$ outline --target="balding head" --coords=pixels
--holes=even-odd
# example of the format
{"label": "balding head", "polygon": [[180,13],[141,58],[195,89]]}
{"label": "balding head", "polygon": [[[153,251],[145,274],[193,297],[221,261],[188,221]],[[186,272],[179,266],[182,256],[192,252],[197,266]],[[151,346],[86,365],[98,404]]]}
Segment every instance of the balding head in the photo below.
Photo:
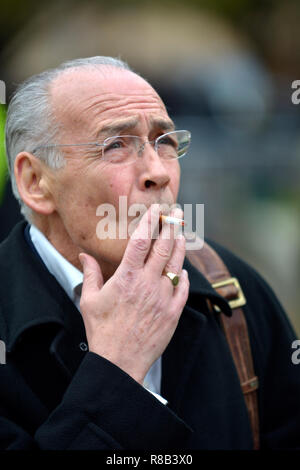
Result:
{"label": "balding head", "polygon": [[[52,83],[62,74],[69,70],[86,67],[99,69],[101,68],[112,67],[115,69],[130,70],[129,65],[118,59],[102,56],[90,57],[92,58],[77,59],[63,63],[55,69],[51,69],[29,78],[29,79],[19,86],[11,100],[8,109],[6,123],[6,151],[13,192],[20,204],[22,212],[26,219],[31,219],[31,210],[25,205],[20,196],[16,182],[14,171],[14,164],[16,156],[23,151],[31,152],[37,147],[56,143],[56,138],[59,132],[59,126],[52,112],[51,103],[49,92]],[[59,149],[51,147],[40,152],[36,156],[44,161],[52,168],[60,168],[64,163],[63,156]]]}
{"label": "balding head", "polygon": [[[104,65],[98,68],[88,66],[72,68],[64,71],[55,78],[50,84],[51,106],[52,110],[60,129],[57,139],[61,143],[69,143],[72,134],[72,142],[76,143],[94,140],[98,138],[101,127],[105,127],[112,119],[121,121],[131,114],[135,102],[139,102],[143,98],[142,106],[155,114],[158,110],[166,113],[165,107],[159,96],[148,82],[132,71]],[[99,127],[93,124],[99,120]],[[130,107],[126,106],[131,99]]]}

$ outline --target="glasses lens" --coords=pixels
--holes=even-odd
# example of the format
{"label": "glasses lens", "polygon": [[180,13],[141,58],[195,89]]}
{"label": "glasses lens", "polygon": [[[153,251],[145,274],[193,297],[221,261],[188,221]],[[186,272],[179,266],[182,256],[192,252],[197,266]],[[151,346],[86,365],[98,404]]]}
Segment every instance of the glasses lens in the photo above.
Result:
{"label": "glasses lens", "polygon": [[[116,136],[107,138],[103,143],[103,159],[113,164],[128,164],[136,161],[137,157],[139,156],[138,152],[142,149],[144,149],[144,140],[137,136]],[[184,130],[182,131],[173,131],[160,136],[156,141],[156,150],[160,158],[165,159],[177,159],[182,157],[186,154],[190,144],[190,139],[191,135],[189,131]]]}
{"label": "glasses lens", "polygon": [[136,157],[136,151],[138,147],[139,143],[138,142],[139,138],[134,136],[116,136],[108,138],[104,141],[103,159],[115,164],[125,163],[129,163],[135,161]]}
{"label": "glasses lens", "polygon": [[161,136],[157,139],[157,150],[160,157],[164,159],[177,159],[182,157],[186,154],[190,144],[190,138],[191,136],[189,131],[182,130],[184,131],[173,131],[169,133],[165,134]]}

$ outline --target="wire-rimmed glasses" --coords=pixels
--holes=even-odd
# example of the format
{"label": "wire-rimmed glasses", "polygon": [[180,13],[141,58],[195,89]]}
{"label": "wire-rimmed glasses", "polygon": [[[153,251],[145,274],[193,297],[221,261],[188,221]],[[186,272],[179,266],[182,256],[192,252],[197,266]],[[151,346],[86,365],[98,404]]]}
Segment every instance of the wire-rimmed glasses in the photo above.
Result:
{"label": "wire-rimmed glasses", "polygon": [[36,147],[32,153],[36,152],[40,149],[58,147],[101,147],[102,152],[101,160],[114,164],[127,164],[135,162],[138,158],[142,156],[145,146],[148,142],[152,146],[162,160],[169,161],[179,159],[186,155],[191,141],[191,133],[186,130],[177,130],[168,132],[151,141],[145,141],[142,137],[131,135],[112,136],[105,139],[102,143],[96,142],[73,144],[57,144],[41,146]]}

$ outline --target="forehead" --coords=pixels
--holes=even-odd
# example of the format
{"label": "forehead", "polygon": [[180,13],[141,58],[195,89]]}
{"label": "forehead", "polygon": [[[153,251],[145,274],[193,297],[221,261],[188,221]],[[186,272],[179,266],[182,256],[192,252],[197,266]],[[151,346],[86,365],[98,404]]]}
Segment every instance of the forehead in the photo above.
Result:
{"label": "forehead", "polygon": [[130,71],[117,69],[113,67],[104,67],[99,70],[93,69],[80,69],[65,71],[52,82],[51,91],[52,106],[56,117],[68,128],[86,130],[92,126],[98,126],[98,131],[117,120],[127,119],[133,117],[139,122],[146,121],[150,124],[161,119],[171,121],[164,105],[156,91],[142,78]]}

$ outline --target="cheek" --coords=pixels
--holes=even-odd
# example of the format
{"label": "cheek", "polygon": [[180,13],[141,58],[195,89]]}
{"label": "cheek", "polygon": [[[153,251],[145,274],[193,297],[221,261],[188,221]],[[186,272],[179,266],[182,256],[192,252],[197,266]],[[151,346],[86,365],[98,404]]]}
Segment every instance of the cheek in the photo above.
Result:
{"label": "cheek", "polygon": [[132,188],[133,182],[134,177],[130,171],[126,171],[126,168],[122,169],[118,169],[113,171],[108,174],[105,180],[105,191],[107,195],[107,201],[118,207],[119,201],[119,196],[129,196]]}
{"label": "cheek", "polygon": [[69,165],[69,167],[61,171],[61,173],[56,175],[55,182],[55,194],[56,206],[61,217],[71,219],[80,215],[81,220],[88,221],[92,224],[97,219],[96,212],[98,206],[104,203],[108,203],[118,207],[120,195],[128,195],[132,184],[132,176],[130,171],[118,171],[114,168],[85,168]]}
{"label": "cheek", "polygon": [[170,188],[175,199],[177,199],[178,191],[179,191],[180,177],[180,167],[178,161],[176,161],[174,167],[170,168],[168,172],[170,176]]}

